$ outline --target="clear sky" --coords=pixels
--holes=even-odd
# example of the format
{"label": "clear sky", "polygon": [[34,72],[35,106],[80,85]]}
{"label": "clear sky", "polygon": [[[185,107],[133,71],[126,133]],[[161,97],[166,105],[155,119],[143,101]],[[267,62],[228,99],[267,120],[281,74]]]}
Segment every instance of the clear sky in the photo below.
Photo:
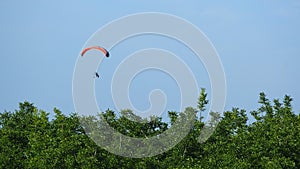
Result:
{"label": "clear sky", "polygon": [[[178,16],[187,20],[203,31],[214,45],[218,52],[224,67],[227,83],[227,93],[226,110],[236,107],[252,110],[256,108],[259,92],[264,91],[269,98],[282,98],[286,94],[291,95],[294,99],[293,105],[296,112],[300,111],[300,74],[299,70],[300,58],[300,0],[281,1],[277,0],[226,1],[201,1],[197,0],[185,1],[180,0],[124,1],[111,0],[107,1],[94,0],[88,1],[69,0],[61,1],[51,1],[29,0],[25,1],[3,0],[0,3],[0,54],[1,58],[0,67],[1,84],[0,93],[0,111],[17,109],[18,103],[26,100],[34,103],[38,107],[47,111],[52,111],[53,107],[57,107],[67,114],[74,111],[72,96],[72,81],[74,66],[79,53],[87,39],[98,29],[111,21],[126,15],[142,12],[163,12]],[[136,88],[131,95],[136,92],[137,96],[131,99],[142,109],[147,108],[146,98],[140,102],[138,98],[147,95],[139,95],[144,90],[138,89],[138,83],[131,87]],[[135,45],[142,44],[143,38],[137,38],[130,43],[134,52]],[[147,76],[138,76],[136,80],[145,81]],[[170,93],[172,97],[178,97],[176,93]],[[209,84],[204,83],[203,87],[209,88]],[[153,47],[149,43],[146,47]]]}

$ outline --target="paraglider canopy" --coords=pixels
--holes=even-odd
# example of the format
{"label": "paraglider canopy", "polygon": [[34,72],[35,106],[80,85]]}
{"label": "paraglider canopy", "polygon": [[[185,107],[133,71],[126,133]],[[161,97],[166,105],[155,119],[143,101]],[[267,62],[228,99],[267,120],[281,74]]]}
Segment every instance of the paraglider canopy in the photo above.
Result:
{"label": "paraglider canopy", "polygon": [[98,50],[99,50],[107,57],[109,57],[110,54],[109,53],[106,49],[100,46],[92,46],[87,48],[86,48],[82,51],[81,56],[82,56],[88,51],[93,49]]}

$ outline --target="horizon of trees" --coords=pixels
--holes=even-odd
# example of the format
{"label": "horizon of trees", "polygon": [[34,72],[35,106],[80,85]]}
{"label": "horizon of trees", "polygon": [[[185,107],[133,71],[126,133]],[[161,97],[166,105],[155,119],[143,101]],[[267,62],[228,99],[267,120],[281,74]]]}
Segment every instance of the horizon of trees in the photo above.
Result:
{"label": "horizon of trees", "polygon": [[[19,103],[19,109],[12,112],[7,111],[0,113],[0,169],[21,168],[89,168],[147,168],[151,169],[160,168],[272,168],[300,168],[300,115],[295,113],[292,108],[292,98],[286,95],[282,100],[276,99],[270,101],[264,93],[260,93],[259,100],[260,107],[250,113],[255,120],[252,124],[247,123],[249,118],[245,110],[237,108],[224,112],[223,116],[216,112],[210,112],[214,119],[219,122],[214,132],[204,144],[197,141],[204,124],[202,114],[205,110],[208,103],[207,96],[203,88],[198,99],[198,107],[187,109],[193,113],[194,123],[190,128],[189,134],[175,146],[168,151],[152,157],[142,158],[131,158],[119,156],[111,153],[99,146],[89,137],[90,133],[86,126],[82,126],[82,119],[101,124],[101,119],[90,117],[81,117],[76,114],[66,116],[59,110],[54,108],[55,117],[49,120],[49,113],[39,109],[32,103],[27,102]],[[120,111],[119,115],[111,109],[101,113],[104,120],[116,130],[125,135],[132,137],[146,138],[157,135],[169,129],[178,119],[186,117],[186,112],[168,112],[170,123],[165,122],[159,117],[152,117],[152,121],[145,123],[138,123],[133,119],[137,117],[129,110]]]}

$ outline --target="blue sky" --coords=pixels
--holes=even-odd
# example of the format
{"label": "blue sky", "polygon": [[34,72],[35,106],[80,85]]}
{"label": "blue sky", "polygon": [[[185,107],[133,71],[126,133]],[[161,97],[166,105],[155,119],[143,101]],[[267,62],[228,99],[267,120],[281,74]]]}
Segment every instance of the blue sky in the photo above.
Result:
{"label": "blue sky", "polygon": [[[74,111],[72,96],[72,76],[77,57],[86,40],[98,29],[111,21],[126,15],[142,12],[163,12],[178,16],[187,20],[203,31],[214,45],[218,52],[224,67],[227,83],[227,93],[226,110],[236,107],[252,110],[256,108],[259,92],[264,91],[270,99],[281,98],[286,94],[291,95],[294,99],[293,105],[296,112],[300,111],[300,74],[298,70],[300,59],[300,1],[296,0],[281,1],[275,0],[266,0],[213,2],[194,0],[190,1],[170,0],[160,1],[156,0],[150,1],[118,1],[114,0],[108,1],[48,1],[30,0],[26,1],[4,0],[0,2],[0,48],[1,52],[0,73],[1,78],[0,99],[0,111],[16,109],[19,102],[27,100],[44,110],[51,112],[53,107],[57,107],[67,114]],[[137,106],[143,109],[147,107],[147,103],[133,99]],[[138,38],[128,44],[143,44],[143,38]],[[145,92],[137,88],[132,94]],[[140,76],[136,80],[145,81],[144,77]],[[204,77],[204,87],[209,87]],[[177,97],[178,93],[172,96]],[[146,96],[142,95],[135,98]]]}

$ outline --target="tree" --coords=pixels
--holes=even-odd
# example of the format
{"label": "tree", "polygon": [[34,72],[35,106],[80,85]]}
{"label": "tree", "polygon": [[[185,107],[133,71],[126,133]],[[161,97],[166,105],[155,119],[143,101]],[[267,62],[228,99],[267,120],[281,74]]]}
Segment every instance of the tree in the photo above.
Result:
{"label": "tree", "polygon": [[[203,88],[198,101],[197,108],[189,107],[183,112],[169,112],[170,124],[164,122],[162,118],[152,116],[150,122],[137,116],[130,110],[122,110],[118,116],[113,110],[104,111],[97,116],[80,117],[76,113],[67,116],[57,109],[54,109],[54,118],[49,120],[49,113],[42,110],[38,110],[32,103],[26,102],[19,104],[19,109],[14,112],[6,112],[0,113],[0,168],[108,168],[203,168],[300,168],[300,115],[293,112],[292,105],[292,97],[285,95],[283,100],[277,99],[270,101],[264,93],[260,93],[259,101],[260,107],[256,110],[250,112],[251,116],[255,118],[255,122],[249,124],[246,110],[235,108],[225,112],[222,118],[218,112],[209,112],[214,120],[219,122],[210,138],[206,142],[200,143],[198,137],[203,130],[204,122],[196,114],[205,111],[205,107],[208,103],[207,96]],[[127,158],[110,153],[95,143],[91,136],[95,135],[91,129],[105,129],[104,121],[108,123],[111,127],[123,134],[132,137],[149,138],[162,133],[174,127],[178,129],[187,127],[190,131],[178,144],[168,151],[154,157],[142,158]],[[193,124],[185,124],[188,126],[181,126],[179,122],[189,118],[193,119]],[[110,136],[109,132],[104,132],[102,140],[117,141]],[[149,151],[155,147],[147,146]],[[212,121],[211,126],[216,124]],[[126,145],[122,143],[120,147]]]}

